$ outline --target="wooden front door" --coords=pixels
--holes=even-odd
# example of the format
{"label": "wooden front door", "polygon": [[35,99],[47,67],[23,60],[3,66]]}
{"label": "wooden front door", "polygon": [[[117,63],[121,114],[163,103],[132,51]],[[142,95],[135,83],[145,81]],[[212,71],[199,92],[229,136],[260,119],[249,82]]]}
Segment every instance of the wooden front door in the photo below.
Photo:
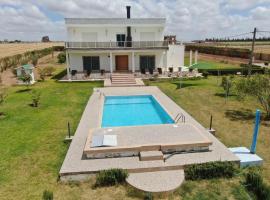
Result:
{"label": "wooden front door", "polygon": [[123,71],[128,71],[128,55],[118,55],[120,56],[115,56],[116,66],[116,70]]}

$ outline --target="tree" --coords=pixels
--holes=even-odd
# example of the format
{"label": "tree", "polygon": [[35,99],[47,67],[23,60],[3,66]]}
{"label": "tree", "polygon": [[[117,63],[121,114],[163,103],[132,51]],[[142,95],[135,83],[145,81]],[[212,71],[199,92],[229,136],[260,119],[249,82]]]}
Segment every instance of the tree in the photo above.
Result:
{"label": "tree", "polygon": [[221,87],[223,87],[225,94],[226,98],[227,97],[230,95],[230,91],[233,85],[233,77],[231,76],[229,77],[225,76],[227,77],[222,77]]}
{"label": "tree", "polygon": [[256,97],[259,102],[265,111],[266,113],[266,119],[270,119],[270,77],[265,75],[257,75],[247,78],[242,78],[237,81],[236,85],[236,89],[240,98],[241,99],[242,99],[247,95]]}
{"label": "tree", "polygon": [[32,104],[33,107],[38,107],[40,102],[40,98],[41,94],[40,91],[34,90],[31,92]]}

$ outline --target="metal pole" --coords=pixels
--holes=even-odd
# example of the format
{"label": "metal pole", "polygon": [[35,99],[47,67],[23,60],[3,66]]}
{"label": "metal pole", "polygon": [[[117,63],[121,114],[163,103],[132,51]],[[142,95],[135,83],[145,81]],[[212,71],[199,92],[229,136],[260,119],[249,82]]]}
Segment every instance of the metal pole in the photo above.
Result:
{"label": "metal pole", "polygon": [[71,133],[70,128],[70,123],[68,121],[68,134],[70,139],[71,136],[70,131]]}
{"label": "metal pole", "polygon": [[209,130],[212,130],[212,120],[213,118],[211,114],[210,121],[210,126]]}
{"label": "metal pole", "polygon": [[248,72],[248,76],[250,76],[252,72],[252,66],[254,54],[254,49],[256,37],[256,32],[257,30],[255,26],[253,34],[252,46],[251,50],[249,63]]}
{"label": "metal pole", "polygon": [[253,139],[250,152],[253,154],[255,154],[256,150],[257,138],[259,129],[260,119],[260,110],[258,109],[257,108],[256,113],[255,124],[253,136]]}

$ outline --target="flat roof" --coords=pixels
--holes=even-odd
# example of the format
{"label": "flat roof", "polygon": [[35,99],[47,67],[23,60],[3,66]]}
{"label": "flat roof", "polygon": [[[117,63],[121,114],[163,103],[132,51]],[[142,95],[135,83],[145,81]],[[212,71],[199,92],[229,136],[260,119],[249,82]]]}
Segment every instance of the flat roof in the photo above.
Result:
{"label": "flat roof", "polygon": [[149,24],[154,25],[164,25],[166,22],[166,18],[123,18],[65,18],[65,24],[67,25],[71,24],[88,25],[145,25]]}

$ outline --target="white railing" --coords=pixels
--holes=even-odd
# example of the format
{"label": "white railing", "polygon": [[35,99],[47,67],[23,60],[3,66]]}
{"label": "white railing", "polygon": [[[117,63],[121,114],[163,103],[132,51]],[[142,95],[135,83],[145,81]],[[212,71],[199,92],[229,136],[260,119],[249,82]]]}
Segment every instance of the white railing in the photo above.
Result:
{"label": "white railing", "polygon": [[125,41],[121,42],[66,42],[65,45],[66,48],[94,48],[92,49],[101,48],[167,48],[168,46],[168,41]]}

